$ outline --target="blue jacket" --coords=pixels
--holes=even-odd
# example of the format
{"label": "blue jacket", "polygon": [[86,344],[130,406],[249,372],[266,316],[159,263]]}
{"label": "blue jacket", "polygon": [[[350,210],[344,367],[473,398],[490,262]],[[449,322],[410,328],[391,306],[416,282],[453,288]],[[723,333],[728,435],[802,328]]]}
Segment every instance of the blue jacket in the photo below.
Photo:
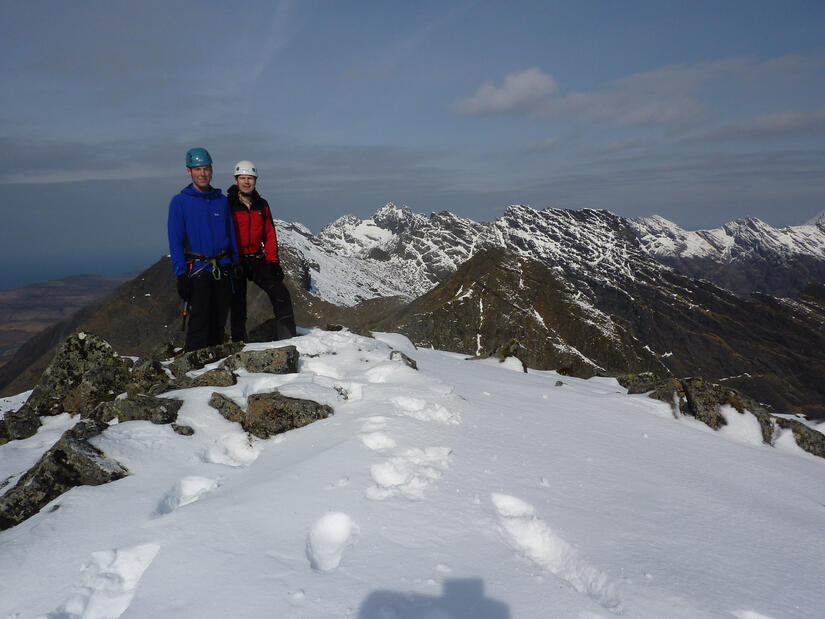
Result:
{"label": "blue jacket", "polygon": [[[226,266],[239,260],[232,217],[227,199],[218,188],[202,193],[190,184],[173,197],[169,205],[168,230],[170,253],[174,274],[178,276],[184,274],[188,268],[186,257],[187,253],[213,257],[225,252],[229,253],[217,261],[220,266]],[[193,272],[203,269],[212,270],[211,263],[207,261],[193,261]]]}

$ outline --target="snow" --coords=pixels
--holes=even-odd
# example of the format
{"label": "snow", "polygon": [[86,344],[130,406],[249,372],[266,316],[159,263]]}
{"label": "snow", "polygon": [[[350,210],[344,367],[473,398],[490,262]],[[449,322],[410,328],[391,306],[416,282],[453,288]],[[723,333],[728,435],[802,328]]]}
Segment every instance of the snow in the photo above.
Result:
{"label": "snow", "polygon": [[[268,617],[575,618],[820,617],[825,600],[821,579],[825,540],[825,462],[800,450],[786,432],[770,447],[758,441],[752,416],[725,408],[726,430],[716,433],[692,418],[674,417],[667,404],[627,393],[611,378],[576,379],[547,371],[518,371],[495,360],[466,360],[464,355],[414,347],[404,336],[382,333],[371,339],[346,332],[310,331],[292,340],[302,354],[298,375],[241,374],[235,387],[185,389],[165,395],[183,400],[179,421],[196,429],[192,437],[177,436],[170,427],[131,420],[111,426],[92,442],[129,469],[130,475],[109,485],[74,488],[27,521],[0,534],[0,617],[104,618],[129,617]],[[274,389],[334,406],[334,416],[268,440],[253,439],[206,404],[215,390],[243,404],[248,394]],[[35,437],[0,446],[0,481],[23,473],[74,420],[65,414],[47,421]],[[418,363],[418,372],[390,353],[401,349]],[[0,401],[2,410],[12,410],[23,398]]]}

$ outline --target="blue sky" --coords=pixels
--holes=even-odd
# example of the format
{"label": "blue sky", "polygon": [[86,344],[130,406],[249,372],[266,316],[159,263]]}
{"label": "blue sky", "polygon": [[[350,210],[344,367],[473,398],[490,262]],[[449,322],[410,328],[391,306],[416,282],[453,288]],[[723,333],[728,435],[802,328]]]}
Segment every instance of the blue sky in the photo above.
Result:
{"label": "blue sky", "polygon": [[183,155],[190,146],[205,146],[215,158],[214,186],[227,189],[236,160],[252,159],[261,173],[259,188],[278,218],[301,221],[315,231],[344,213],[366,217],[388,201],[421,213],[446,210],[484,222],[497,217],[511,202],[563,208],[603,208],[630,218],[658,214],[691,229],[715,227],[731,219],[754,216],[776,226],[801,224],[825,209],[825,2],[632,2],[361,2],[304,0],[293,2],[148,2],[0,2],[0,204],[6,224],[0,234],[6,253],[0,288],[81,272],[114,273],[142,269],[167,251],[165,225],[169,199],[187,183]]}

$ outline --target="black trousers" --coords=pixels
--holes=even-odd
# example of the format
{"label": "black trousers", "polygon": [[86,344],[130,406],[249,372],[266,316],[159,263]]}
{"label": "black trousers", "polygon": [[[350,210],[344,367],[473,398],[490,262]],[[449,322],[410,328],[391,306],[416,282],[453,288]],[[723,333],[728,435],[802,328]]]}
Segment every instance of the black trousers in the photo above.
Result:
{"label": "black trousers", "polygon": [[259,286],[267,295],[272,305],[274,316],[276,320],[276,339],[286,339],[296,336],[296,329],[290,293],[284,284],[276,274],[273,263],[268,263],[262,260],[244,262],[245,277],[233,279],[234,289],[231,300],[231,316],[230,320],[232,340],[246,342],[248,338],[246,329],[247,311],[247,279]]}
{"label": "black trousers", "polygon": [[232,294],[232,281],[229,273],[222,273],[220,279],[216,279],[211,271],[203,270],[192,277],[192,297],[190,303],[190,312],[184,350],[187,352],[210,346],[222,344],[224,339],[224,330],[230,306]]}

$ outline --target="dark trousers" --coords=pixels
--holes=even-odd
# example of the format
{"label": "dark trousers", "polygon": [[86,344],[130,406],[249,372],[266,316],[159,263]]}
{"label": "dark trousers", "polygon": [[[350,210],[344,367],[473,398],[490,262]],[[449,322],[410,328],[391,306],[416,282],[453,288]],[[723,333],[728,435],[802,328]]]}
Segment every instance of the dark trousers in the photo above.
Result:
{"label": "dark trousers", "polygon": [[244,263],[246,277],[233,279],[234,293],[231,300],[231,316],[230,320],[232,340],[246,342],[248,338],[246,330],[247,310],[247,279],[259,286],[267,295],[271,303],[276,321],[275,336],[277,340],[290,338],[296,336],[296,330],[290,293],[276,273],[272,263],[268,263],[262,260],[258,260]]}
{"label": "dark trousers", "polygon": [[229,273],[223,274],[216,280],[211,271],[203,270],[192,277],[192,297],[190,303],[190,312],[184,350],[188,352],[209,346],[222,345],[224,337],[224,330],[232,295],[232,282]]}

